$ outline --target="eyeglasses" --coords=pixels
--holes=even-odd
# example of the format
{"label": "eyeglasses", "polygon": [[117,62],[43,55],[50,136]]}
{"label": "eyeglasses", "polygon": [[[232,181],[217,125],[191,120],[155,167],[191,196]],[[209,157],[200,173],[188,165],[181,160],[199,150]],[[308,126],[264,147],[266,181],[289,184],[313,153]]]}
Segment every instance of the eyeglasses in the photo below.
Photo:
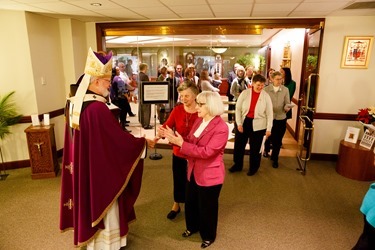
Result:
{"label": "eyeglasses", "polygon": [[207,103],[201,103],[196,100],[195,101],[199,108],[200,107],[201,107]]}

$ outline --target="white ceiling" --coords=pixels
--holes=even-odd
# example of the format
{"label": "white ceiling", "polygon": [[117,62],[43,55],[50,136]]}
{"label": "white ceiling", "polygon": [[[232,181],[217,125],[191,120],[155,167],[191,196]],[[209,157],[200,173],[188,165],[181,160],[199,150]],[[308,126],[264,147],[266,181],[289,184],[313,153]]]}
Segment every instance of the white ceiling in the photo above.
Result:
{"label": "white ceiling", "polygon": [[[207,19],[240,19],[245,18],[249,19],[270,18],[323,18],[329,16],[375,16],[375,1],[371,0],[0,0],[0,9],[11,10],[27,11],[57,18],[70,18],[85,22],[100,22],[166,20]],[[160,39],[151,38],[160,46],[171,44],[178,46],[197,46],[200,44],[212,44],[213,47],[220,43],[224,46],[258,46],[274,34],[278,30],[264,30],[262,35],[258,36],[227,36],[223,38],[218,37],[198,36],[184,36],[174,37],[174,42],[164,42]],[[366,2],[371,5],[366,9],[355,9],[345,10],[344,8],[356,2]],[[93,6],[92,3],[100,3],[102,6]],[[183,39],[188,38],[179,42],[177,38]]]}
{"label": "white ceiling", "polygon": [[[344,8],[356,2],[375,2],[372,0],[0,0],[0,9],[28,11],[56,17],[67,17],[86,22],[87,21],[93,22],[141,20],[192,19],[258,18],[299,18],[337,16],[371,16],[375,15],[375,9],[364,9],[344,10]],[[100,3],[102,6],[93,6],[92,3]]]}

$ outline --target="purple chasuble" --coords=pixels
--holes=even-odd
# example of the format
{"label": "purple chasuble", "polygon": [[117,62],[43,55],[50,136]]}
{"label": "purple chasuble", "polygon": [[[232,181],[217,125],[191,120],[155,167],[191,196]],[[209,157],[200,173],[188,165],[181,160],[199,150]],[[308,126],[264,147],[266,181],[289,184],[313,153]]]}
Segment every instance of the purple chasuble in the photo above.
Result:
{"label": "purple chasuble", "polygon": [[103,218],[117,198],[119,207],[120,229],[120,237],[128,234],[128,223],[135,219],[134,204],[140,191],[143,169],[142,153],[146,146],[146,138],[137,138],[121,129],[120,125],[104,102],[94,101],[85,108],[81,114],[79,130],[73,130],[66,124],[62,170],[62,176],[60,210],[60,229],[64,231],[70,229],[74,229],[74,245],[79,246],[86,245],[104,227]]}

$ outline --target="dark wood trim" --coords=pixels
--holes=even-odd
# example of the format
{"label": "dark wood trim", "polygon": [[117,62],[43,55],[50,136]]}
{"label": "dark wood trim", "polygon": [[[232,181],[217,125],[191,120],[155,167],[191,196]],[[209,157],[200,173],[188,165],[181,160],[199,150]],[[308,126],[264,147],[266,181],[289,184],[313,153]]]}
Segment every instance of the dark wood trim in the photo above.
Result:
{"label": "dark wood trim", "polygon": [[311,153],[311,157],[310,158],[311,160],[322,161],[337,161],[338,157],[338,155],[336,154],[327,154],[315,153]]}
{"label": "dark wood trim", "polygon": [[346,114],[328,113],[318,113],[314,114],[314,120],[341,120],[352,121],[356,121],[357,115],[355,114]]}
{"label": "dark wood trim", "polygon": [[14,161],[10,162],[0,163],[0,168],[1,170],[6,169],[4,170],[16,169],[28,167],[30,167],[30,160],[28,159],[26,160]]}
{"label": "dark wood trim", "polygon": [[[55,110],[48,112],[50,115],[50,119],[56,117],[63,115],[64,115],[64,108],[60,108],[62,109]],[[30,123],[32,122],[31,117],[32,116],[23,116],[20,121],[19,123]],[[43,114],[39,114],[38,116],[39,120],[42,120],[43,118]]]}
{"label": "dark wood trim", "polygon": [[154,21],[124,22],[96,23],[96,37],[98,50],[105,50],[105,45],[103,38],[107,35],[117,36],[136,35],[184,35],[188,34],[193,35],[211,34],[215,35],[246,34],[261,34],[262,29],[281,28],[305,28],[316,29],[320,27],[321,23],[326,20],[323,18],[308,18],[306,19],[224,19],[202,20]]}

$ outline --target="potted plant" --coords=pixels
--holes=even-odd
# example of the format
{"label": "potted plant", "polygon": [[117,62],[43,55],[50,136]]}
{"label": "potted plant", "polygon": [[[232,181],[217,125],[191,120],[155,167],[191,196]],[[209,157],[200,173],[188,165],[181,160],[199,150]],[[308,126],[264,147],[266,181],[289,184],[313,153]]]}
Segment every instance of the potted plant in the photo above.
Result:
{"label": "potted plant", "polygon": [[[17,109],[15,102],[11,100],[11,98],[14,94],[16,92],[12,91],[4,96],[5,97],[0,97],[0,140],[3,141],[6,136],[10,134],[11,134],[10,127],[11,126],[18,123],[19,121],[22,117],[22,115],[18,114]],[[5,180],[8,175],[6,172],[4,160],[1,147],[3,145],[0,145],[0,154],[1,160],[3,167],[1,171],[0,169],[0,180]]]}
{"label": "potted plant", "polygon": [[248,66],[254,66],[258,64],[259,69],[256,70],[263,71],[264,69],[265,64],[265,60],[264,56],[260,55],[256,55],[251,53],[247,54],[246,54],[239,57],[236,62],[245,67]]}
{"label": "potted plant", "polygon": [[307,58],[307,64],[309,68],[314,69],[317,67],[317,63],[318,57],[315,55],[308,55]]}

